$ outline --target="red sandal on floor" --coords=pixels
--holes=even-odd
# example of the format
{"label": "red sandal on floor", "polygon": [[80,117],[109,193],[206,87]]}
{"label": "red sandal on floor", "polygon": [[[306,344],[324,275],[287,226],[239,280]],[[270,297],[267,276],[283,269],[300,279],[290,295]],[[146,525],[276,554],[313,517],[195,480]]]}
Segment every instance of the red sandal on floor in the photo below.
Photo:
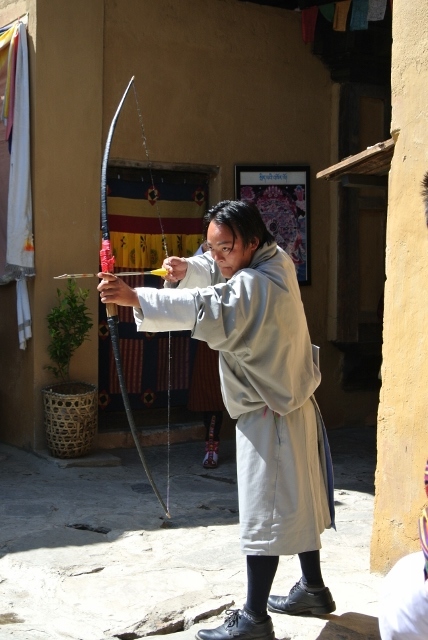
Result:
{"label": "red sandal on floor", "polygon": [[205,456],[203,462],[203,468],[216,468],[218,465],[218,461],[219,441],[214,441],[210,440],[206,441],[205,450]]}

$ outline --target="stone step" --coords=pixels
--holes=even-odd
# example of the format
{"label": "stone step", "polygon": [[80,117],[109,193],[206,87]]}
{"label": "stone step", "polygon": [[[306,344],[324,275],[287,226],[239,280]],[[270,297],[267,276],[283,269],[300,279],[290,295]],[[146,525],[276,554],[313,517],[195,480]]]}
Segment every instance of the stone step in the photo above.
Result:
{"label": "stone step", "polygon": [[[205,437],[205,428],[202,422],[172,424],[168,430],[167,425],[161,425],[143,430],[139,430],[139,440],[142,447],[145,447],[196,441],[203,441]],[[129,428],[127,430],[107,431],[102,431],[97,434],[96,441],[96,448],[104,450],[122,448],[131,448],[135,447],[133,436]]]}

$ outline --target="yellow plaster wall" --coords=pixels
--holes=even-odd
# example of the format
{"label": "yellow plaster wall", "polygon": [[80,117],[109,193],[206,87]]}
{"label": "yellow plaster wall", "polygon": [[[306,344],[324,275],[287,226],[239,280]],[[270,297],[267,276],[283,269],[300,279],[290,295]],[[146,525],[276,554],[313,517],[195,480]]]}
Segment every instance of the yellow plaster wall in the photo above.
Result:
{"label": "yellow plaster wall", "polygon": [[428,168],[428,16],[425,3],[411,3],[406,0],[394,0],[392,75],[392,130],[396,143],[389,179],[389,203],[387,228],[386,275],[382,383],[378,419],[378,458],[376,474],[376,493],[373,532],[371,547],[371,568],[376,571],[386,571],[401,557],[420,548],[418,537],[417,523],[421,510],[426,503],[423,481],[424,466],[428,456],[428,396],[427,391],[428,369],[428,299],[426,294],[428,266],[428,232],[421,193],[421,181]]}
{"label": "yellow plaster wall", "polygon": [[[0,286],[0,392],[0,436],[1,440],[29,448],[33,445],[34,421],[32,398],[34,363],[34,340],[29,340],[25,351],[19,349],[19,344],[17,327],[16,296],[16,284],[13,282]],[[30,76],[33,72],[34,52],[34,39],[35,23],[32,19],[35,14],[35,0],[23,0],[19,2],[13,2],[9,0],[1,0],[0,5],[0,25],[7,25],[28,12],[30,17],[28,30],[30,34],[28,40]],[[29,279],[28,286],[31,307],[33,299],[33,281]]]}
{"label": "yellow plaster wall", "polygon": [[[0,374],[1,440],[40,449],[45,443],[40,389],[53,380],[46,370],[48,338],[45,317],[55,300],[56,283],[52,276],[69,271],[97,271],[99,244],[99,179],[102,151],[110,123],[129,78],[133,75],[152,162],[219,165],[221,171],[211,186],[211,202],[234,197],[234,164],[248,163],[310,164],[312,286],[301,288],[312,338],[321,348],[322,384],[317,394],[328,428],[351,422],[360,424],[377,407],[377,394],[368,392],[345,393],[340,390],[341,353],[328,342],[327,321],[334,325],[334,305],[335,229],[331,226],[335,206],[330,184],[315,179],[315,174],[338,160],[330,143],[336,134],[337,93],[327,70],[302,41],[300,13],[231,0],[179,0],[73,0],[42,0],[13,3],[0,0],[0,22],[10,21],[10,7],[30,10],[29,43],[30,48],[33,204],[36,256],[36,276],[29,286],[33,319],[33,338],[24,354],[17,347],[13,313],[0,317],[0,335],[3,352]],[[117,123],[110,156],[146,161],[132,90]],[[89,341],[81,347],[72,362],[72,377],[96,383],[98,362],[96,325]],[[0,304],[12,309],[14,302],[13,286],[0,287]],[[97,317],[96,281],[81,281],[92,290],[89,302],[95,321]]]}
{"label": "yellow plaster wall", "polygon": [[[101,137],[103,54],[103,0],[75,0],[71,3],[66,0],[37,0],[36,92],[34,98],[34,157],[35,179],[33,192],[35,213],[36,263],[34,330],[36,335],[34,376],[35,410],[37,425],[41,423],[40,388],[52,382],[52,374],[42,367],[48,363],[46,352],[48,341],[46,325],[46,313],[55,301],[56,287],[66,285],[52,279],[54,275],[77,272],[98,272],[99,244]],[[98,301],[95,280],[79,280],[79,286],[89,288],[91,292],[88,302],[94,321],[90,340],[77,351],[71,362],[70,377],[96,384],[98,372],[98,353],[97,334]],[[38,427],[34,446],[39,447],[44,432]]]}
{"label": "yellow plaster wall", "polygon": [[[97,271],[99,244],[99,171],[101,160],[103,20],[103,0],[72,0],[38,0],[25,3],[29,14],[29,41],[31,101],[31,143],[33,210],[36,276],[30,282],[30,297],[33,336],[26,351],[20,352],[17,345],[16,315],[1,313],[0,332],[2,339],[2,363],[0,377],[2,419],[0,429],[1,440],[35,449],[44,447],[44,431],[40,388],[52,382],[52,374],[43,368],[49,361],[47,354],[48,335],[45,318],[50,308],[55,302],[56,288],[63,285],[52,279],[54,275],[72,271]],[[72,364],[71,377],[96,383],[98,367],[97,321],[89,341],[77,352]],[[1,306],[12,310],[16,305],[13,284],[0,288]],[[96,321],[98,309],[96,290],[94,285],[89,303]],[[0,7],[0,23],[10,20],[10,9]]]}
{"label": "yellow plaster wall", "polygon": [[[133,75],[149,148],[150,160],[156,162],[218,165],[221,173],[212,186],[211,202],[234,197],[234,165],[242,163],[308,163],[311,168],[311,230],[312,286],[301,289],[313,341],[320,345],[323,381],[316,394],[329,428],[350,423],[360,424],[377,409],[378,392],[343,393],[340,388],[341,353],[327,340],[328,301],[335,293],[328,280],[334,271],[335,235],[330,239],[330,228],[334,199],[330,200],[330,185],[315,178],[316,172],[337,162],[337,144],[332,152],[330,140],[336,136],[338,92],[334,88],[328,71],[303,42],[301,32],[301,14],[295,12],[231,0],[214,0],[202,3],[198,0],[182,0],[178,3],[165,0],[105,0],[104,138],[111,118],[128,81]],[[132,91],[119,120],[111,152],[112,156],[144,161],[146,157],[142,144],[134,96]]]}

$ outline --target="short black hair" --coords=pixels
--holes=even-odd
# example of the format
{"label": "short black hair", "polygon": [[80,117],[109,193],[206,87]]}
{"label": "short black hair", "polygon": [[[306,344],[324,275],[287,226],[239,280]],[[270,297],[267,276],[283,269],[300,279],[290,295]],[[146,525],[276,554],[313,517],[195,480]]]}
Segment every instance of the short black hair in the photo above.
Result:
{"label": "short black hair", "polygon": [[203,220],[205,238],[210,223],[214,221],[217,224],[223,224],[229,228],[233,234],[234,242],[239,235],[242,240],[245,247],[249,246],[254,239],[259,239],[259,248],[265,244],[269,245],[274,241],[274,237],[267,229],[257,206],[247,201],[238,201],[224,200],[215,205],[205,213]]}

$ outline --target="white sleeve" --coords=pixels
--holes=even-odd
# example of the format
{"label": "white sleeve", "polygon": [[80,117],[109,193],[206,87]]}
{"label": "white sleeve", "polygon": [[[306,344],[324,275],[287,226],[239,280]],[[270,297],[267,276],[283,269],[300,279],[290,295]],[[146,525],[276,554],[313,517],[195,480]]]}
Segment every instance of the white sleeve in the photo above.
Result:
{"label": "white sleeve", "polygon": [[204,288],[213,285],[222,283],[226,281],[220,272],[215,262],[207,251],[204,255],[191,257],[186,259],[188,265],[186,275],[179,283],[172,284],[165,281],[164,286],[166,288],[192,289],[197,288]]}
{"label": "white sleeve", "polygon": [[138,331],[158,332],[186,330],[193,330],[196,320],[197,314],[195,298],[190,289],[159,289],[143,287],[136,289],[140,304],[141,309],[134,308],[134,316]]}
{"label": "white sleeve", "polygon": [[382,640],[407,640],[411,638],[415,640],[420,640],[428,638],[428,581],[425,581],[424,570],[424,557],[422,552],[416,552],[403,557],[394,566],[383,580],[382,589],[379,600],[379,629]]}

